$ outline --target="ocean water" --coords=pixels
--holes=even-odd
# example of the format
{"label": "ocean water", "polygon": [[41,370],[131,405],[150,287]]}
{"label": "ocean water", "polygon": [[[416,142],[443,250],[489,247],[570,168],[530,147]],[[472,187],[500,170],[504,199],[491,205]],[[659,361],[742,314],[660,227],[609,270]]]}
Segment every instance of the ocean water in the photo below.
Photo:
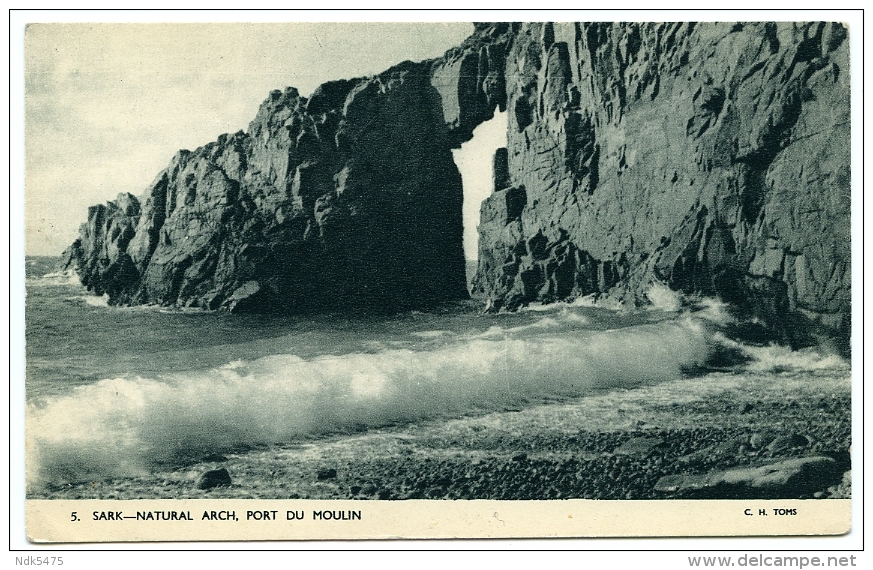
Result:
{"label": "ocean water", "polygon": [[478,302],[458,303],[427,312],[410,311],[386,317],[351,317],[339,315],[304,317],[255,316],[150,307],[115,307],[85,291],[74,275],[57,272],[54,258],[26,259],[26,390],[27,468],[29,485],[146,474],[151,470],[207,455],[421,421],[435,421],[579,398],[676,380],[724,363],[724,353],[739,355],[728,366],[748,371],[827,369],[838,375],[848,375],[848,364],[837,356],[816,352],[795,353],[779,347],[746,347],[724,337],[722,330],[729,318],[720,304],[703,299],[691,307],[665,288],[653,288],[651,310],[626,310],[618,306],[600,307],[584,301],[532,308],[515,314],[484,315]]}

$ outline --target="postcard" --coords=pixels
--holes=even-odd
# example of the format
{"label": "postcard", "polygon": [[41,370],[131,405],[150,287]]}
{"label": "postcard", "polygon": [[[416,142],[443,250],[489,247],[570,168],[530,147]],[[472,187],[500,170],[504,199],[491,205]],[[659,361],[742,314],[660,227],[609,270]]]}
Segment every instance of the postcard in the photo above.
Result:
{"label": "postcard", "polygon": [[852,28],[839,20],[731,22],[585,21],[456,23],[31,23],[24,32],[25,140],[26,530],[32,543],[328,539],[840,535],[851,531],[853,467],[852,364]]}

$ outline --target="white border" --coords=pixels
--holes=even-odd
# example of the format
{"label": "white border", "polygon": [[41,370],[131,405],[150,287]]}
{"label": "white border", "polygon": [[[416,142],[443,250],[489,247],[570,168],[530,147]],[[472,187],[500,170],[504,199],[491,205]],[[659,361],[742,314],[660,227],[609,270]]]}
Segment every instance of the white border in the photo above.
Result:
{"label": "white border", "polygon": [[[17,466],[11,476],[10,546],[24,551],[7,554],[11,565],[15,555],[64,554],[67,566],[101,568],[162,564],[172,567],[197,564],[220,568],[253,564],[252,553],[204,552],[236,549],[253,550],[296,549],[347,550],[453,550],[604,549],[609,552],[589,552],[583,558],[566,559],[574,565],[656,567],[688,567],[684,553],[678,552],[653,556],[643,551],[680,549],[695,552],[743,549],[752,552],[775,550],[786,552],[813,548],[823,553],[861,549],[863,536],[860,450],[857,443],[863,441],[861,388],[863,345],[862,317],[863,289],[863,235],[861,102],[863,53],[863,20],[860,12],[802,11],[642,11],[638,12],[582,11],[536,11],[390,12],[181,12],[177,11],[129,12],[15,12],[10,14],[10,210],[8,215],[11,240],[9,252],[11,397],[10,406],[10,457],[23,457],[24,394],[23,387],[23,265],[23,24],[29,21],[75,22],[90,21],[138,22],[271,21],[291,19],[309,21],[421,21],[658,20],[838,20],[850,24],[853,127],[852,131],[853,349],[854,391],[853,434],[855,467],[853,532],[843,537],[809,538],[547,540],[332,542],[296,543],[197,543],[36,546],[24,539],[24,466]],[[491,566],[497,563],[492,555],[454,555],[425,560],[395,555],[390,559],[406,566],[465,562]],[[93,549],[112,551],[141,550],[188,550],[192,552],[150,552],[131,556],[109,553],[87,553],[79,551]],[[542,564],[541,555],[514,553],[512,563]],[[289,567],[305,562],[277,556],[257,563],[275,562]],[[306,564],[326,565],[322,555],[308,552]],[[333,561],[358,566],[366,561],[351,555]],[[380,558],[377,563],[384,567],[388,561]],[[739,552],[723,554],[739,556]]]}

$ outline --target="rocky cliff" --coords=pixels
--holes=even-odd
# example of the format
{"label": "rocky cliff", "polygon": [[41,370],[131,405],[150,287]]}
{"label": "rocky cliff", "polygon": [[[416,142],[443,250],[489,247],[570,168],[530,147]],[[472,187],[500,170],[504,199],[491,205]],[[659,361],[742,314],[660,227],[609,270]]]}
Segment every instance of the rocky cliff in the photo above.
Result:
{"label": "rocky cliff", "polygon": [[850,123],[847,31],[840,23],[660,23],[478,24],[472,38],[435,61],[401,64],[375,77],[323,84],[308,100],[291,88],[271,94],[248,129],[191,152],[180,151],[139,200],[127,194],[106,206],[95,206],[66,257],[88,287],[118,303],[156,303],[214,308],[294,311],[353,306],[419,306],[466,296],[461,240],[461,180],[450,154],[499,108],[509,110],[508,146],[494,157],[495,193],[482,204],[478,269],[473,288],[493,311],[602,293],[639,303],[654,282],[688,293],[718,296],[791,342],[797,330],[820,328],[848,339],[850,309]]}
{"label": "rocky cliff", "polygon": [[531,24],[517,27],[507,56],[505,77],[509,115],[508,149],[495,156],[495,192],[481,207],[479,268],[474,287],[492,307],[512,309],[532,301],[546,302],[602,292],[633,301],[643,300],[652,283],[663,283],[676,290],[720,297],[789,341],[799,341],[797,330],[821,327],[848,339],[850,307],[850,120],[847,29],[835,23],[663,23],[631,24]]}

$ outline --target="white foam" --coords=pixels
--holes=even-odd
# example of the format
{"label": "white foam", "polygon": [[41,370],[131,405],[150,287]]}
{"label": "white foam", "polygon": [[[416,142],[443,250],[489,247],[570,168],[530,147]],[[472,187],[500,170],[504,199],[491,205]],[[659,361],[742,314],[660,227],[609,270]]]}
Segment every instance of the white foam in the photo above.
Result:
{"label": "white foam", "polygon": [[600,296],[593,294],[577,298],[577,299],[568,304],[572,307],[591,307],[609,310],[619,312],[624,312],[628,309],[624,304],[613,298]]}
{"label": "white foam", "polygon": [[71,285],[76,286],[81,286],[81,282],[78,275],[71,269],[66,271],[52,272],[39,277],[27,279],[27,286],[67,286]]}
{"label": "white foam", "polygon": [[647,297],[651,304],[653,309],[660,310],[667,312],[677,312],[682,306],[682,298],[680,293],[672,290],[666,284],[654,283],[649,289],[647,293]]}
{"label": "white foam", "polygon": [[519,334],[527,331],[534,332],[551,330],[555,332],[567,330],[571,331],[579,329],[589,324],[589,319],[578,312],[571,310],[568,305],[563,305],[558,314],[540,318],[532,323],[510,327],[504,327],[497,325],[492,326],[484,332],[474,335],[469,338],[501,338],[507,335]]}
{"label": "white foam", "polygon": [[86,295],[69,297],[68,300],[80,302],[93,307],[109,307],[109,297],[107,293],[101,296],[91,295]]}
{"label": "white foam", "polygon": [[746,368],[753,372],[784,372],[830,370],[844,370],[848,372],[851,368],[850,363],[838,355],[828,352],[821,347],[811,347],[793,351],[789,347],[781,346],[767,346],[761,347],[743,346],[743,350],[753,359]]}
{"label": "white foam", "polygon": [[705,297],[696,300],[694,304],[696,318],[704,319],[718,326],[724,326],[734,321],[734,319],[729,313],[728,308],[728,304],[717,299]]}
{"label": "white foam", "polygon": [[533,302],[521,308],[518,312],[532,312],[537,313],[554,311],[565,312],[569,309],[581,307],[602,309],[606,310],[623,312],[627,310],[627,306],[613,298],[595,294],[591,294],[568,301],[559,301],[544,304],[539,302]]}
{"label": "white foam", "polygon": [[545,312],[565,310],[569,303],[559,301],[557,302],[544,304],[539,302],[533,302],[521,309],[522,312]]}
{"label": "white foam", "polygon": [[391,348],[375,353],[356,353],[307,359],[288,354],[271,356],[252,361],[239,361],[205,372],[161,378],[113,378],[79,388],[73,393],[27,408],[29,485],[143,473],[159,464],[252,445],[287,442],[301,436],[454,416],[477,411],[497,410],[538,400],[586,395],[596,388],[627,387],[679,378],[683,368],[703,363],[708,356],[710,333],[700,320],[688,319],[602,332],[555,330],[553,326],[521,327],[515,331],[501,330],[498,338],[483,337],[451,341],[429,351]]}
{"label": "white foam", "polygon": [[412,335],[418,337],[427,339],[442,338],[454,336],[456,335],[450,331],[442,330],[433,330],[429,331],[412,332]]}

